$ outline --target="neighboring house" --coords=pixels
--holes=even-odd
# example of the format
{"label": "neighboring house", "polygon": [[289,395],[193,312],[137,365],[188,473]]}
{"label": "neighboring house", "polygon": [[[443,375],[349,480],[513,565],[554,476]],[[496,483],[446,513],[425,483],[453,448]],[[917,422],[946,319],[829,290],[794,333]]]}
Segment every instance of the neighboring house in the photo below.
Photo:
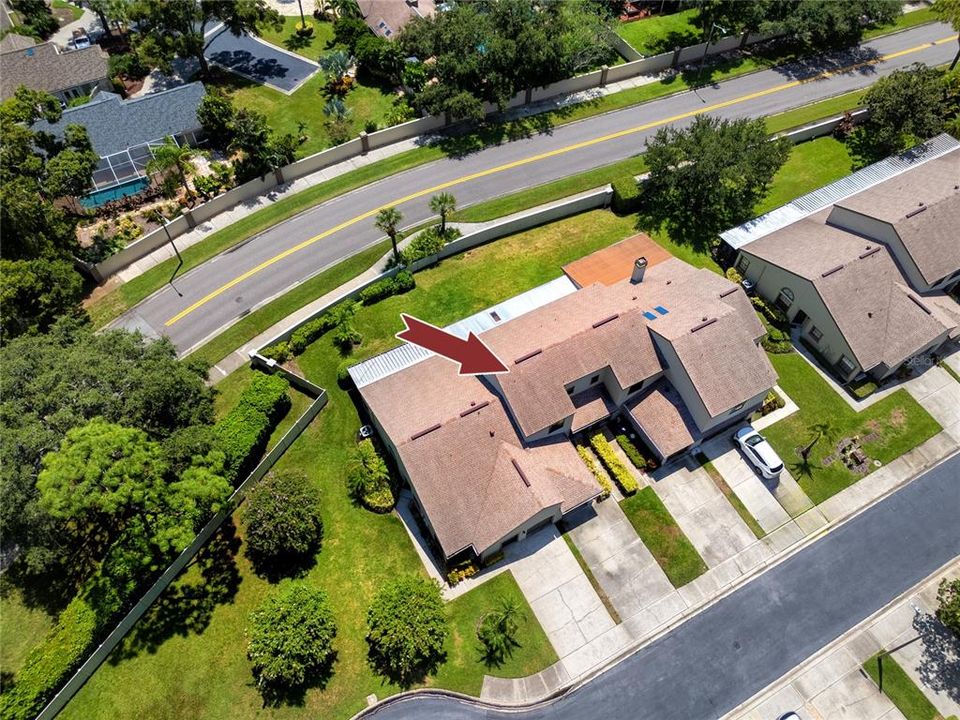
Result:
{"label": "neighboring house", "polygon": [[14,33],[9,33],[0,38],[0,53],[5,53],[22,50],[35,46],[37,42],[34,38]]}
{"label": "neighboring house", "polygon": [[65,103],[72,99],[88,96],[98,89],[110,90],[112,85],[108,77],[107,55],[97,46],[62,53],[52,41],[40,44],[0,53],[0,101],[12,97],[18,86],[23,85],[33,90],[46,91]]}
{"label": "neighboring house", "polygon": [[740,251],[734,267],[755,287],[757,293],[783,311],[798,333],[844,383],[865,373],[878,382],[888,378],[913,358],[933,350],[960,333],[960,305],[943,290],[955,288],[960,280],[960,143],[945,134],[900,156],[881,162],[724,234],[724,239]]}
{"label": "neighboring house", "polygon": [[470,555],[485,559],[538,526],[555,521],[596,497],[599,489],[568,438],[617,414],[625,416],[662,460],[678,454],[756,410],[776,381],[775,373],[758,343],[765,332],[744,292],[726,279],[673,258],[648,267],[641,257],[630,277],[607,286],[595,284],[579,289],[564,279],[570,289],[565,295],[518,314],[515,307],[529,302],[526,294],[456,324],[461,334],[474,329],[509,368],[508,374],[461,378],[451,363],[406,345],[352,367],[350,372],[386,446],[394,456],[448,562]]}
{"label": "neighboring house", "polygon": [[197,115],[198,108],[205,94],[204,85],[199,81],[126,101],[118,95],[108,92],[99,93],[86,104],[64,110],[58,123],[50,123],[44,120],[34,124],[33,130],[61,137],[69,124],[79,124],[86,128],[94,149],[102,159],[93,175],[95,191],[130,184],[144,185],[147,181],[146,166],[152,158],[152,147],[162,144],[168,136],[180,144],[197,144],[201,130]]}
{"label": "neighboring house", "polygon": [[392,40],[409,21],[416,17],[430,17],[436,12],[436,5],[434,0],[357,0],[365,23],[378,35]]}

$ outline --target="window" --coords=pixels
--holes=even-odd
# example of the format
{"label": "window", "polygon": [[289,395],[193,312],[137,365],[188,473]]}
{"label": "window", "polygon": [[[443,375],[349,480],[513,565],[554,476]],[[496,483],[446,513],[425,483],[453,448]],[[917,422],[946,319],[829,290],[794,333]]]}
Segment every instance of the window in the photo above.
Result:
{"label": "window", "polygon": [[641,381],[630,386],[627,391],[627,394],[631,394],[641,389],[644,383],[645,382]]}
{"label": "window", "polygon": [[819,343],[822,337],[822,332],[815,326],[811,325],[809,331],[809,335],[813,341]]}
{"label": "window", "polygon": [[836,364],[839,370],[845,375],[849,375],[855,370],[855,366],[851,360],[845,355],[841,355]]}
{"label": "window", "polygon": [[789,287],[783,287],[775,301],[775,305],[780,309],[784,311],[788,310],[793,303],[794,299],[794,293]]}
{"label": "window", "polygon": [[746,271],[750,264],[750,262],[748,258],[742,254],[738,258],[736,264],[736,269],[739,274],[743,275]]}
{"label": "window", "polygon": [[563,427],[564,423],[562,420],[551,425],[548,429],[548,434],[555,432],[559,430]]}
{"label": "window", "polygon": [[600,377],[600,375],[599,374],[592,376],[590,379],[590,385],[594,385],[595,384],[599,381]]}

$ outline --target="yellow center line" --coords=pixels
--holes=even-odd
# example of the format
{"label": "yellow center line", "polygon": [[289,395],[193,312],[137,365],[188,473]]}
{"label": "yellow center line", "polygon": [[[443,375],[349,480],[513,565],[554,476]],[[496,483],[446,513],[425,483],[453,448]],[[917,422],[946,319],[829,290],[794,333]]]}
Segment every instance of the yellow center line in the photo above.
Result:
{"label": "yellow center line", "polygon": [[527,157],[441,183],[390,201],[341,223],[301,242],[274,256],[236,277],[189,306],[165,322],[165,326],[169,327],[205,304],[231,288],[274,264],[307,247],[333,234],[374,216],[382,209],[400,204],[487,176],[640,132],[793,88],[808,83],[838,75],[914,53],[928,48],[956,40],[957,34],[937,41],[927,43],[833,70],[826,71],[805,79],[792,81],[694,110]]}

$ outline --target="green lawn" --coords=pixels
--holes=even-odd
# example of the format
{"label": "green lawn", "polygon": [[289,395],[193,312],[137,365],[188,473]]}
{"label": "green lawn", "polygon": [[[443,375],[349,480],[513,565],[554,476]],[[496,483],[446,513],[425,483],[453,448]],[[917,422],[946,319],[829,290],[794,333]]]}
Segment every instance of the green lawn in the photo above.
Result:
{"label": "green lawn", "polygon": [[813,123],[820,120],[835,117],[849,110],[854,110],[860,106],[867,89],[863,89],[847,93],[840,94],[819,102],[813,103],[791,110],[766,117],[767,131],[772,134],[778,133]]}
{"label": "green lawn", "polygon": [[652,487],[647,486],[619,503],[621,507],[640,538],[653,555],[673,585],[678,588],[690,582],[705,572],[707,567],[695,548],[679,527]]}
{"label": "green lawn", "polygon": [[62,28],[65,25],[80,19],[84,11],[75,4],[61,0],[52,0],[51,4],[51,8]]}
{"label": "green lawn", "polygon": [[[329,403],[282,459],[278,467],[303,469],[322,489],[324,505],[324,544],[306,581],[324,588],[331,597],[339,629],[334,676],[325,689],[309,689],[301,705],[263,709],[245,657],[244,629],[247,616],[269,590],[269,583],[254,575],[241,550],[223,563],[230,590],[214,602],[206,601],[199,573],[193,570],[176,583],[180,593],[191,597],[190,602],[173,603],[130,637],[112,660],[98,671],[66,709],[65,718],[299,717],[345,718],[361,708],[368,693],[385,696],[399,690],[375,676],[366,661],[365,610],[373,594],[385,579],[422,566],[396,516],[375,515],[352,505],[344,489],[344,472],[360,421],[353,401],[336,385],[336,370],[342,359],[327,334],[297,359],[306,376],[329,391]],[[537,228],[465,253],[418,274],[418,287],[410,292],[358,310],[354,323],[365,339],[355,354],[364,358],[396,344],[400,309],[439,324],[447,323],[561,275],[560,266],[632,233],[632,221],[601,210]],[[446,662],[428,683],[476,693],[485,674],[530,674],[555,661],[554,653],[529,613],[519,639],[521,647],[501,669],[489,670],[479,662],[471,629],[484,610],[494,606],[498,595],[517,592],[511,576],[505,576],[476,588],[449,605],[453,632]],[[247,370],[222,382],[216,408],[220,414],[236,403]]]}
{"label": "green lawn", "polygon": [[[839,440],[856,435],[863,436],[875,431],[881,433],[878,439],[863,445],[864,453],[885,465],[939,432],[942,428],[905,390],[900,389],[857,414],[817,373],[801,355],[795,353],[768,355],[779,377],[778,383],[800,408],[797,412],[767,428],[764,433],[807,495],[817,505],[861,478],[850,471],[839,461],[823,467],[821,460],[831,454]],[[822,431],[822,435],[809,454],[809,463],[803,463],[796,449],[806,445]]]}
{"label": "green lawn", "polygon": [[646,56],[654,55],[672,50],[678,46],[683,47],[704,41],[703,33],[696,23],[699,13],[696,8],[672,14],[654,16],[638,20],[619,24],[616,29],[618,34],[640,53]]}
{"label": "green lawn", "polygon": [[914,11],[902,14],[891,25],[879,26],[868,29],[864,34],[864,40],[868,40],[880,36],[896,31],[903,30],[923,24],[936,21],[938,20],[931,7],[925,7]]}
{"label": "green lawn", "polygon": [[[292,94],[288,95],[270,87],[253,82],[228,72],[216,74],[204,83],[220,88],[232,96],[238,105],[261,112],[266,115],[269,125],[277,132],[299,134],[299,122],[305,123],[304,133],[309,137],[297,153],[301,157],[316,153],[332,145],[325,126],[326,117],[321,109],[327,98],[323,92],[325,85],[324,73],[318,72]],[[351,114],[349,120],[355,135],[362,131],[369,121],[384,127],[386,114],[391,107],[394,96],[392,89],[365,84],[361,81],[355,84],[344,100]],[[284,17],[284,28],[280,33],[267,28],[260,31],[263,39],[315,61],[326,52],[333,39],[332,23],[310,19],[315,28],[314,35],[304,44],[293,32],[300,18],[296,17]]]}
{"label": "green lawn", "polygon": [[942,716],[900,665],[891,656],[880,653],[867,660],[863,665],[864,670],[908,720],[941,720]]}
{"label": "green lawn", "polygon": [[53,625],[53,620],[43,609],[27,607],[19,590],[0,580],[0,674],[15,673],[28,653],[45,635]]}
{"label": "green lawn", "polygon": [[831,136],[826,136],[802,143],[794,147],[789,158],[773,179],[768,195],[755,209],[757,216],[791,201],[799,196],[851,174],[852,170],[852,161],[847,145]]}

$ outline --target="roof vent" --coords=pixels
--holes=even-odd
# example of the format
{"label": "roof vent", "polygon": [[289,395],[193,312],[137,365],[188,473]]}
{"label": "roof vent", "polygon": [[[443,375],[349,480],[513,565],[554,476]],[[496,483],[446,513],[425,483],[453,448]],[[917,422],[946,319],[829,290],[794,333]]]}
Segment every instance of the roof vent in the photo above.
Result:
{"label": "roof vent", "polygon": [[531,483],[522,469],[519,465],[516,459],[511,459],[512,464],[519,476],[526,486],[526,487],[530,487]]}
{"label": "roof vent", "polygon": [[911,218],[921,213],[927,209],[927,207],[921,203],[919,207],[907,213],[905,217],[907,218]]}
{"label": "roof vent", "polygon": [[712,318],[710,319],[704,318],[704,321],[690,329],[690,333],[694,333],[707,327],[717,322],[717,318]]}
{"label": "roof vent", "polygon": [[489,313],[492,319],[496,322],[500,322],[501,320],[501,316],[496,311],[492,311]]}
{"label": "roof vent", "polygon": [[462,418],[467,416],[486,407],[490,404],[489,401],[484,401],[483,403],[477,404],[475,402],[471,403],[471,407],[464,411],[460,413],[460,417]]}
{"label": "roof vent", "polygon": [[539,348],[535,350],[519,357],[514,360],[514,364],[520,364],[525,361],[530,359],[542,353],[542,349]]}
{"label": "roof vent", "polygon": [[591,328],[596,329],[616,319],[619,317],[619,312],[594,323]]}
{"label": "roof vent", "polygon": [[441,428],[441,423],[436,424],[418,432],[411,436],[410,440],[413,441],[418,439],[424,436]]}
{"label": "roof vent", "polygon": [[821,278],[825,278],[843,269],[845,265],[841,264],[841,265],[836,266],[825,271],[821,274]]}
{"label": "roof vent", "polygon": [[642,282],[648,263],[646,257],[640,257],[635,260],[633,271],[631,275],[631,283],[638,284]]}
{"label": "roof vent", "polygon": [[490,430],[489,433],[489,435],[491,438],[495,436],[495,432],[494,430]]}
{"label": "roof vent", "polygon": [[868,249],[857,257],[860,259],[864,259],[877,253],[881,250],[879,246],[871,248],[868,245]]}
{"label": "roof vent", "polygon": [[734,286],[720,293],[719,298],[724,298],[736,292],[737,292],[737,286]]}

